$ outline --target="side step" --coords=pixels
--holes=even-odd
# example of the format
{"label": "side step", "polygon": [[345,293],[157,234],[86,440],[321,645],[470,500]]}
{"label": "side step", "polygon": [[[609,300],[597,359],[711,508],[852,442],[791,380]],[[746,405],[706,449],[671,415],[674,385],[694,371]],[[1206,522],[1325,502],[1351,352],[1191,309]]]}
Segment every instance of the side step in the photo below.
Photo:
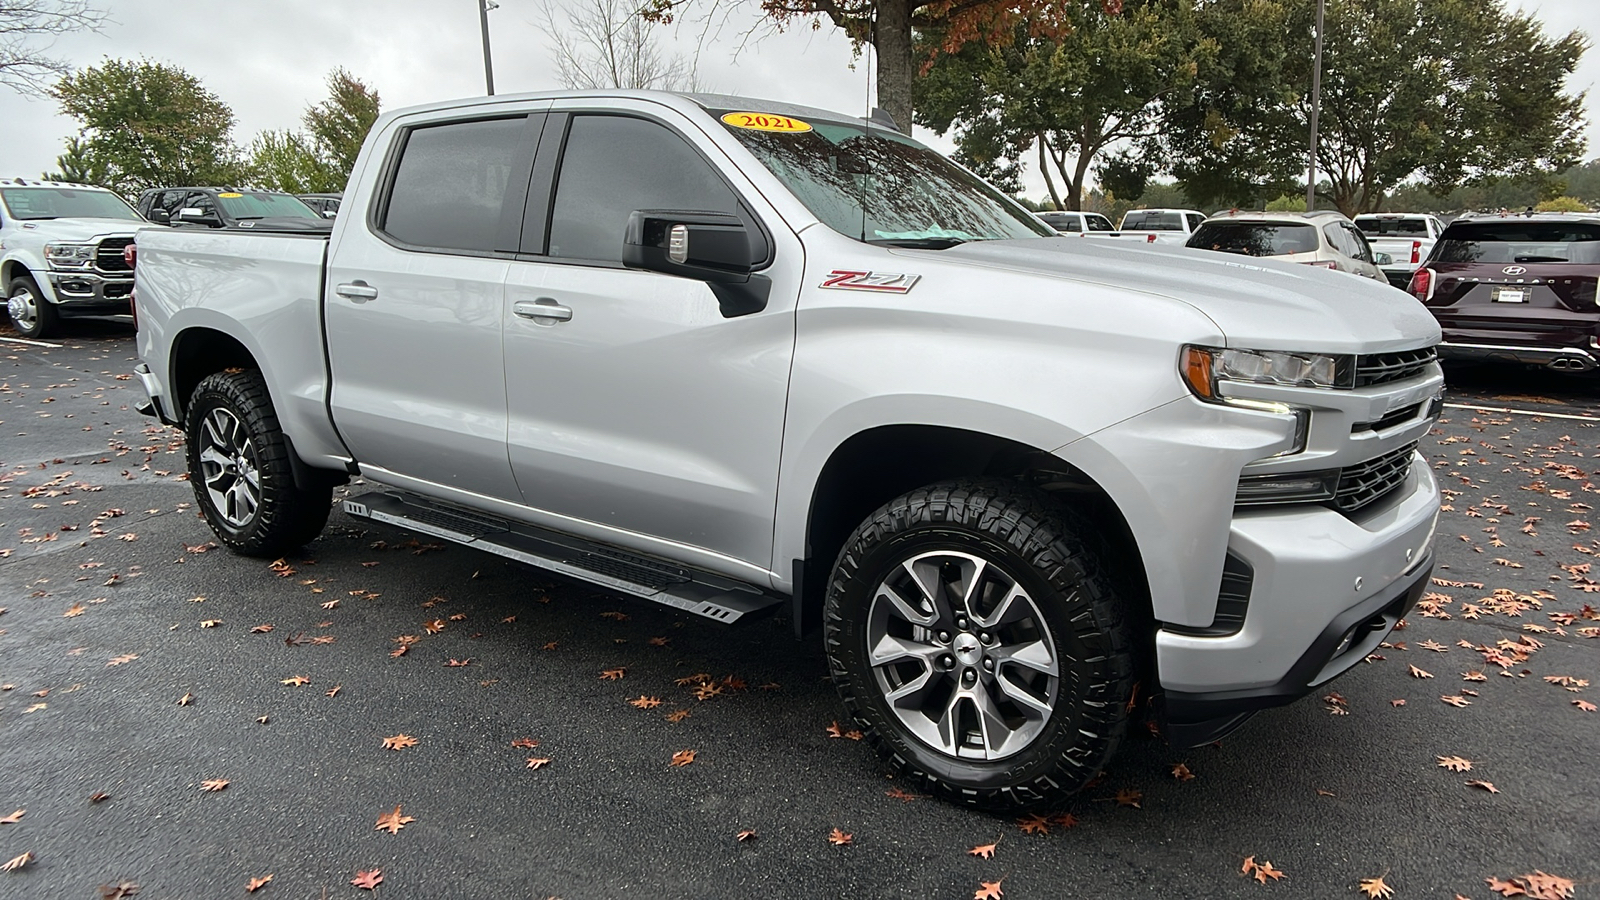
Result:
{"label": "side step", "polygon": [[785,599],[732,579],[594,543],[573,536],[433,502],[413,495],[378,491],[343,500],[343,510],[351,516],[403,528],[495,554],[637,597],[670,606],[730,625],[776,608]]}

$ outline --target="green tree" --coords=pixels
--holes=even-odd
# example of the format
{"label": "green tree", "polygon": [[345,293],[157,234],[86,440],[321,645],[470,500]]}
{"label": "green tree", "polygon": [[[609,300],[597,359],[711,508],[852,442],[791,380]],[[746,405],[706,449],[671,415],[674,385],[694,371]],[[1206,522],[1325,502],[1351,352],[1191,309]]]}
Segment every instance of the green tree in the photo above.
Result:
{"label": "green tree", "polygon": [[1580,213],[1589,211],[1588,204],[1572,196],[1562,196],[1541,202],[1536,205],[1535,209],[1540,212],[1571,212]]}
{"label": "green tree", "polygon": [[[1581,151],[1582,94],[1567,93],[1566,83],[1588,43],[1580,32],[1548,37],[1532,14],[1508,10],[1501,0],[1327,0],[1322,102],[1319,133],[1319,193],[1348,215],[1378,209],[1391,190],[1418,179],[1440,194],[1464,183],[1553,172],[1571,165]],[[1309,110],[1310,56],[1315,0],[1218,0],[1217,8],[1253,9],[1285,26],[1275,32],[1234,16],[1235,26],[1254,30],[1253,41],[1224,44],[1248,67],[1229,85],[1215,78],[1169,121],[1175,155],[1185,161],[1173,170],[1194,194],[1212,197],[1247,192],[1271,196],[1269,189],[1303,177]]]}
{"label": "green tree", "polygon": [[[1190,90],[1200,69],[1210,66],[1217,48],[1199,35],[1190,0],[1129,0],[1115,16],[1095,6],[1074,14],[1069,32],[1057,37],[1037,34],[1029,24],[1017,24],[1009,42],[998,47],[974,42],[955,54],[938,56],[916,86],[917,121],[941,134],[953,129],[961,158],[985,174],[1013,184],[1022,159],[1035,153],[1052,200],[1058,207],[1077,210],[1082,207],[1085,185],[1097,161],[1101,183],[1116,194],[1138,195],[1157,167],[1147,154],[1121,148],[1150,141],[1158,134],[1160,103],[1167,97]],[[945,40],[941,31],[926,33],[923,43],[929,54]]]}
{"label": "green tree", "polygon": [[131,197],[147,187],[189,184],[225,184],[239,180],[244,171],[229,133],[235,120],[229,107],[183,69],[147,60],[109,60],[60,79],[52,93],[64,113],[80,122],[81,163],[103,173],[105,185]]}
{"label": "green tree", "polygon": [[89,155],[87,148],[80,139],[73,137],[67,139],[67,152],[57,157],[58,172],[44,173],[43,178],[50,181],[104,186],[107,180],[104,168]]}
{"label": "green tree", "polygon": [[1264,209],[1269,212],[1306,212],[1306,201],[1303,195],[1281,195],[1265,204]]}
{"label": "green tree", "polygon": [[248,152],[248,165],[251,182],[262,187],[296,194],[342,190],[345,180],[319,155],[306,137],[296,130],[264,131],[252,141]]}
{"label": "green tree", "polygon": [[342,68],[335,68],[327,77],[329,99],[308,108],[303,117],[303,123],[318,157],[335,174],[337,186],[325,189],[341,191],[348,178],[367,135],[380,113],[381,103],[378,92]]}

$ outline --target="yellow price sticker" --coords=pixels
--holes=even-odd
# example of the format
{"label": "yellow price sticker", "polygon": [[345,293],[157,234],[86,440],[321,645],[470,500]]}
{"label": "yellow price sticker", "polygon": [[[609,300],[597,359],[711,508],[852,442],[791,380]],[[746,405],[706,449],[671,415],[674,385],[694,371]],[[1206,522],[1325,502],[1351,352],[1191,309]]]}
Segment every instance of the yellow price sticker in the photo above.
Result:
{"label": "yellow price sticker", "polygon": [[224,192],[218,194],[218,197],[232,199],[244,196],[240,193],[234,192]]}
{"label": "yellow price sticker", "polygon": [[776,115],[747,112],[732,112],[722,116],[721,121],[730,126],[750,130],[787,133],[802,133],[812,131],[812,126],[808,123],[791,117]]}

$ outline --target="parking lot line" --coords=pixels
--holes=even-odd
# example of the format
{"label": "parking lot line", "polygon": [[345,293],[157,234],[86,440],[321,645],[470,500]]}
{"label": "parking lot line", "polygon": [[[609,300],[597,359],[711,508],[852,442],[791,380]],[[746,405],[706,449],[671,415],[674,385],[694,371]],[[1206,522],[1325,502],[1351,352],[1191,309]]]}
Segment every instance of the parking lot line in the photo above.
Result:
{"label": "parking lot line", "polygon": [[61,348],[63,345],[55,343],[18,338],[0,336],[0,341],[16,343],[27,345],[51,348]]}
{"label": "parking lot line", "polygon": [[1549,418],[1584,421],[1600,423],[1600,417],[1578,415],[1509,408],[1453,403],[1445,403],[1445,408],[1462,409],[1483,412],[1533,416]]}

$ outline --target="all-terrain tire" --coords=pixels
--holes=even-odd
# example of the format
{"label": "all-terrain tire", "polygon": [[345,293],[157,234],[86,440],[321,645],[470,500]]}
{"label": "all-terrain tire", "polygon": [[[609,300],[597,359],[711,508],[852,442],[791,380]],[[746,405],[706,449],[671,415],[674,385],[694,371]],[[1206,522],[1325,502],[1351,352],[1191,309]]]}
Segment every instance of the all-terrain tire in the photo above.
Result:
{"label": "all-terrain tire", "polygon": [[[834,683],[866,739],[908,786],[971,806],[1005,811],[1053,805],[1079,791],[1100,772],[1126,735],[1136,675],[1136,643],[1130,618],[1104,566],[1110,555],[1094,527],[1039,490],[1000,479],[969,479],[935,484],[898,497],[873,512],[848,539],[831,571],[824,611],[824,638]],[[885,622],[872,604],[886,581],[918,570],[901,565],[909,559],[943,574],[966,563],[939,562],[948,558],[980,560],[1029,596],[1044,629],[1033,632],[1035,645],[1053,642],[1057,667],[1053,706],[1024,745],[987,758],[968,758],[962,754],[983,753],[990,740],[987,721],[979,733],[951,727],[940,734],[968,735],[967,742],[937,747],[913,731],[885,697],[899,677],[871,665],[868,615]],[[923,631],[934,652],[962,640],[963,664],[947,653],[926,666],[930,673],[951,661],[952,691],[970,671],[977,684],[991,660],[976,661],[976,652],[1000,648],[1013,638],[983,633],[983,644],[973,647],[974,635],[934,628]],[[985,594],[980,575],[959,576],[980,587],[948,587],[951,610],[968,608],[957,593]],[[993,671],[1016,673],[1017,664],[1001,661]],[[959,627],[976,632],[979,626],[968,618]],[[942,574],[918,579],[919,583],[947,578]],[[974,706],[975,717],[982,720],[984,707]],[[1031,669],[1020,676],[1038,678]],[[1012,739],[1030,732],[1012,731]],[[1014,684],[1002,693],[1015,695]]]}
{"label": "all-terrain tire", "polygon": [[[189,398],[186,419],[189,476],[199,505],[208,524],[227,547],[243,555],[269,558],[280,556],[315,539],[324,528],[330,512],[332,487],[296,489],[288,449],[260,371],[246,369],[217,372],[201,380]],[[211,486],[236,481],[218,466],[218,448],[231,442],[222,432],[231,432],[235,453],[220,456],[243,461],[239,468],[255,474],[255,506],[216,499]]]}

